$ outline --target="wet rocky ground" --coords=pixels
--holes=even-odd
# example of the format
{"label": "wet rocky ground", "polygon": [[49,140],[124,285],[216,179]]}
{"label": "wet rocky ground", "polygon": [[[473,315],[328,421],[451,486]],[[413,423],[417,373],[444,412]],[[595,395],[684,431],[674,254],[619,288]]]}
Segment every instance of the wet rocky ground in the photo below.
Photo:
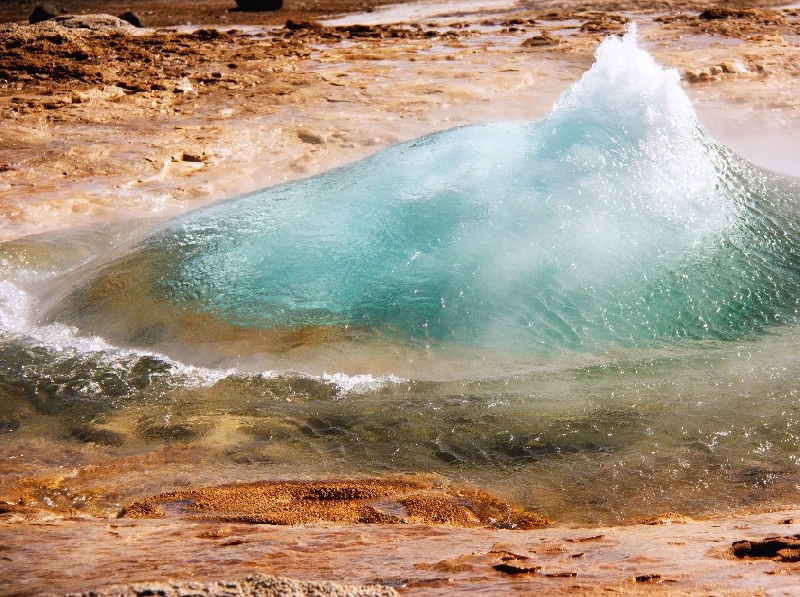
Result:
{"label": "wet rocky ground", "polygon": [[[636,20],[645,45],[661,62],[678,70],[699,111],[749,131],[762,129],[758,114],[769,114],[778,130],[800,130],[800,10],[764,2],[724,3],[548,0],[489,9],[440,10],[400,22],[381,22],[382,2],[287,2],[283,10],[265,13],[235,11],[233,2],[185,3],[131,0],[126,2],[56,2],[59,19],[27,25],[35,2],[0,2],[0,189],[0,240],[16,239],[32,233],[101,222],[165,216],[244,191],[319,172],[427,132],[485,119],[535,119],[591,64],[597,41]],[[797,584],[797,513],[753,513],[734,518],[699,521],[657,513],[645,524],[609,529],[562,529],[518,531],[494,526],[463,498],[455,506],[451,492],[436,499],[473,526],[420,518],[398,522],[409,506],[387,500],[378,505],[395,518],[392,525],[340,526],[335,517],[305,528],[271,528],[264,517],[188,520],[173,507],[195,499],[195,512],[216,508],[198,488],[184,486],[130,503],[159,517],[108,519],[85,514],[80,499],[112,495],[135,467],[158,477],[161,455],[129,455],[122,466],[104,466],[103,452],[129,440],[89,426],[75,427],[62,454],[27,462],[14,443],[21,419],[2,415],[0,435],[7,456],[0,469],[0,594],[83,591],[114,583],[125,584],[105,594],[131,594],[129,583],[184,577],[202,583],[195,587],[178,581],[161,589],[223,595],[220,581],[260,573],[384,586],[377,593],[451,594],[458,589],[481,594],[534,589],[552,594],[616,592],[647,595],[653,592],[751,594],[758,586],[788,591]],[[169,451],[169,470],[199,455],[181,447],[180,427]],[[292,498],[282,505],[287,521],[300,512],[302,500]],[[115,18],[129,9],[142,18],[145,29]],[[360,24],[333,20],[355,10],[368,11]],[[434,502],[417,497],[409,502],[432,514]],[[32,442],[29,453],[47,454],[47,447]],[[739,117],[731,108],[720,113],[719,105],[747,107]],[[252,588],[262,581],[229,581]],[[791,159],[792,148],[778,148]],[[756,142],[747,136],[742,149]]]}
{"label": "wet rocky ground", "polygon": [[[190,19],[178,9],[161,27],[141,29],[115,18],[65,15],[31,26],[14,22],[0,26],[0,217],[0,239],[64,226],[180,212],[219,198],[303,176],[365,156],[380,147],[454,125],[494,119],[528,119],[541,115],[568,84],[591,65],[594,48],[604,35],[619,33],[634,19],[648,48],[665,65],[678,68],[701,112],[705,101],[726,101],[754,106],[762,114],[779,111],[786,125],[796,118],[800,15],[798,9],[722,8],[679,4],[659,12],[634,5],[573,6],[569,3],[444,12],[438,16],[382,23],[380,7],[365,16],[365,24],[318,20],[342,12],[320,3],[309,9],[261,13],[267,25],[248,25],[253,13],[227,12],[229,23]],[[119,11],[112,3],[65,3],[63,9]],[[0,18],[15,19],[30,7],[2,2]]]}

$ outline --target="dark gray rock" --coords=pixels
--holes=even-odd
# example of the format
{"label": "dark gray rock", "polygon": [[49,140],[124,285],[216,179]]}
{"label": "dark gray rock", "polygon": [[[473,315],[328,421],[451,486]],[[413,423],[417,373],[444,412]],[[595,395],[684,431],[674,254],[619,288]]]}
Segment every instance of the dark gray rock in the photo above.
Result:
{"label": "dark gray rock", "polygon": [[55,7],[51,4],[43,4],[41,5],[37,5],[33,11],[29,16],[29,24],[33,24],[54,18],[59,14]]}
{"label": "dark gray rock", "polygon": [[283,7],[283,0],[236,0],[237,5],[239,10],[244,11],[272,11],[280,9]]}
{"label": "dark gray rock", "polygon": [[119,18],[129,23],[135,27],[140,28],[145,27],[144,23],[138,15],[132,11],[127,11],[119,15]]}
{"label": "dark gray rock", "polygon": [[137,434],[144,439],[153,440],[188,442],[193,441],[208,434],[214,426],[210,421],[196,417],[184,417],[178,416],[170,417],[169,421],[165,421],[163,417],[150,416],[141,418],[137,427]]}
{"label": "dark gray rock", "polygon": [[92,443],[100,445],[113,446],[121,446],[126,440],[125,434],[111,430],[99,428],[90,425],[86,425],[73,429],[71,433],[72,437],[81,442],[86,443]]}
{"label": "dark gray rock", "polygon": [[13,432],[19,429],[20,425],[20,421],[16,419],[10,418],[4,418],[0,420],[0,434],[9,433]]}

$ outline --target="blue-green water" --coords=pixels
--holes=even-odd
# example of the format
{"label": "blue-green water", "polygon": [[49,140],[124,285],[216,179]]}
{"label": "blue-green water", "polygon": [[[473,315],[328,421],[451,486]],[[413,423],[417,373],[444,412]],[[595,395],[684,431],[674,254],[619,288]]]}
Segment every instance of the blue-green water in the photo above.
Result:
{"label": "blue-green water", "polygon": [[[211,205],[136,236],[118,231],[77,231],[8,243],[2,247],[5,279],[0,286],[0,392],[4,454],[50,439],[66,454],[81,442],[100,444],[110,458],[176,445],[201,446],[208,459],[183,463],[195,482],[287,476],[430,472],[488,487],[564,520],[609,520],[667,509],[693,513],[793,501],[797,491],[800,270],[800,183],[750,165],[710,137],[698,122],[674,72],[662,70],[630,35],[603,41],[595,64],[540,121],[525,124],[495,123],[449,130],[391,148],[335,171]],[[142,486],[159,491],[170,484],[163,479]]]}
{"label": "blue-green water", "polygon": [[796,213],[797,183],[769,174],[739,159],[702,130],[673,73],[661,69],[629,39],[606,41],[595,66],[558,103],[549,115],[533,124],[489,124],[446,131],[380,152],[371,158],[323,175],[213,205],[171,223],[142,246],[146,262],[162,264],[151,292],[180,307],[240,326],[269,329],[314,326],[358,327],[412,345],[436,343],[485,347],[524,354],[623,347],[657,347],[694,340],[733,340],[751,338],[795,321],[800,303],[800,224]]}

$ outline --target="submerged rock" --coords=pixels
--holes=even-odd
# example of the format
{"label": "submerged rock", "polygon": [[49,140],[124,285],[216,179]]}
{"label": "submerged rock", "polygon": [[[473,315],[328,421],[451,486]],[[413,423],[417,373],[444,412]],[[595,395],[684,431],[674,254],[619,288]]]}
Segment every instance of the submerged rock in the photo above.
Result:
{"label": "submerged rock", "polygon": [[124,433],[118,432],[112,430],[100,428],[91,425],[87,425],[73,429],[71,433],[72,437],[83,443],[92,443],[101,445],[117,447],[122,445],[125,441],[126,437]]}
{"label": "submerged rock", "polygon": [[19,429],[20,425],[20,420],[13,418],[2,418],[0,421],[0,434],[10,433],[15,431]]}
{"label": "submerged rock", "polygon": [[165,441],[189,442],[197,439],[207,434],[213,427],[210,422],[199,418],[190,417],[180,418],[149,416],[141,420],[137,428],[137,432],[140,437],[151,440],[158,439]]}

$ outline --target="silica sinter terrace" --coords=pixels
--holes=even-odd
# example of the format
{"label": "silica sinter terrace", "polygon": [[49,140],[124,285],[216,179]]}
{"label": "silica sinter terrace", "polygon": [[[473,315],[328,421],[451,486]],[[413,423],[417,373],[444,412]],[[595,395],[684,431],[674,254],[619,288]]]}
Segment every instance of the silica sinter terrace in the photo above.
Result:
{"label": "silica sinter terrace", "polygon": [[[74,450],[80,440],[104,444],[109,457],[140,453],[172,443],[202,446],[209,458],[192,464],[194,481],[421,471],[481,485],[563,521],[611,521],[667,509],[692,514],[793,501],[798,485],[798,308],[800,304],[799,183],[745,163],[701,128],[674,71],[665,71],[637,44],[634,31],[602,42],[594,65],[539,122],[527,124],[485,124],[446,131],[391,148],[343,169],[218,203],[167,223],[130,246],[122,233],[89,231],[27,239],[3,245],[1,376],[6,452],[18,451],[27,437],[50,438],[55,450]],[[164,464],[153,489],[169,488],[174,462]]]}

